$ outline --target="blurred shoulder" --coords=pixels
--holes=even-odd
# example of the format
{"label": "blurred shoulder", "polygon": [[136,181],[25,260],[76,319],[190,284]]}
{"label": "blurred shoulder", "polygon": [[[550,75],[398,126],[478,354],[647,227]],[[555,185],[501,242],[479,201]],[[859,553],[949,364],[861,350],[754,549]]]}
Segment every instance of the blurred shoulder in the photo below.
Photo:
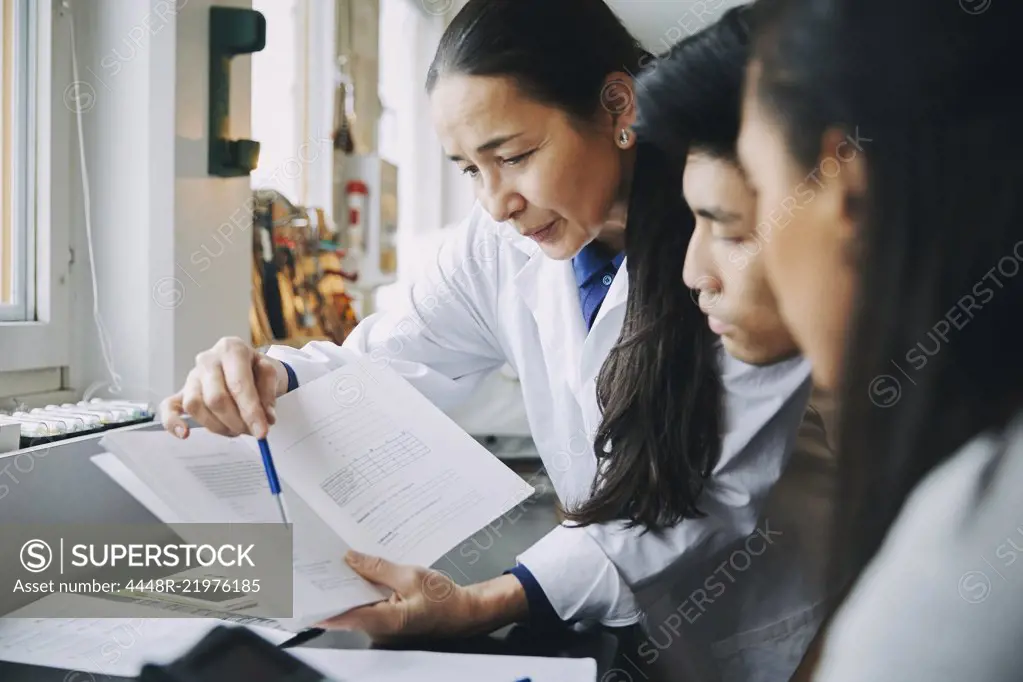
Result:
{"label": "blurred shoulder", "polygon": [[875,557],[859,579],[835,618],[816,679],[832,682],[854,682],[865,679],[1017,679],[1015,673],[1023,663],[1023,649],[1018,644],[1018,634],[1023,628],[1023,585],[1016,564],[1023,546],[1023,520],[1019,492],[1023,484],[1023,414],[1005,429],[979,435],[932,472],[914,489]]}

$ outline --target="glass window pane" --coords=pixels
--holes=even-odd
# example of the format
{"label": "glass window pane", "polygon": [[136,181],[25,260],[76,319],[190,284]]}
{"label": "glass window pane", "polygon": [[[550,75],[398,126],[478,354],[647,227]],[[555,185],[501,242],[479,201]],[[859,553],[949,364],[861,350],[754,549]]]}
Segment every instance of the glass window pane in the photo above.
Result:
{"label": "glass window pane", "polygon": [[29,261],[31,238],[31,215],[29,202],[33,171],[28,152],[34,147],[34,131],[30,119],[32,24],[30,20],[31,3],[26,0],[0,0],[0,71],[3,75],[0,90],[0,321],[33,319],[29,305],[29,279],[33,270]]}
{"label": "glass window pane", "polygon": [[12,71],[14,42],[12,33],[13,19],[10,15],[14,5],[4,0],[0,14],[0,33],[2,33],[2,46],[0,46],[0,72],[2,72],[2,90],[0,90],[0,305],[9,304],[13,302],[13,227],[11,217],[11,199],[10,182],[11,152],[10,137],[11,118],[10,113],[14,83]]}

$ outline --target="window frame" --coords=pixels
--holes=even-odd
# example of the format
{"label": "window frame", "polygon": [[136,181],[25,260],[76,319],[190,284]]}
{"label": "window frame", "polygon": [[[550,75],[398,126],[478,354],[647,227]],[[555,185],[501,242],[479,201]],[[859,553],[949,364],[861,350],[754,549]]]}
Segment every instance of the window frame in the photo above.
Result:
{"label": "window frame", "polygon": [[[33,126],[34,107],[27,94],[34,92],[33,57],[33,41],[23,39],[31,34],[34,18],[30,6],[23,0],[0,0],[0,32],[4,39],[0,56],[0,68],[3,72],[3,109],[0,113],[0,135],[5,143],[14,143],[0,147],[4,158],[0,162],[0,192],[3,196],[2,221],[10,221],[11,230],[10,243],[13,271],[10,282],[10,287],[14,296],[13,301],[0,303],[0,322],[23,322],[35,314],[29,303],[35,300],[30,287],[34,287],[34,266],[25,256],[31,252],[32,230],[31,202],[32,190],[31,158],[28,141],[34,133]],[[5,241],[0,247],[0,253],[7,250]],[[10,195],[6,194],[10,182]],[[5,253],[2,262],[8,261]],[[6,41],[10,36],[12,45]]]}
{"label": "window frame", "polygon": [[24,261],[33,273],[26,286],[26,304],[34,319],[14,322],[0,321],[0,384],[4,372],[23,372],[29,370],[64,367],[70,365],[70,262],[71,202],[81,197],[71,191],[70,167],[78,150],[72,110],[64,102],[72,88],[70,62],[70,41],[53,37],[69,32],[68,18],[59,3],[52,0],[2,0],[30,7],[29,30],[34,41],[29,58],[32,86],[26,139],[32,195],[24,203],[29,224]]}

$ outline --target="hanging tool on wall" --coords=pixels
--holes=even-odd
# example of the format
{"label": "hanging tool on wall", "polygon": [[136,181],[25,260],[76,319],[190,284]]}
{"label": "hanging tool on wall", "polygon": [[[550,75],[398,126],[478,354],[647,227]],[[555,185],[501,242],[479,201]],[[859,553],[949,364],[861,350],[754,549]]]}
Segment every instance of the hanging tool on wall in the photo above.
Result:
{"label": "hanging tool on wall", "polygon": [[344,56],[339,56],[338,61],[337,83],[334,110],[333,148],[347,155],[354,153],[354,144],[353,129],[355,114],[354,80],[348,67],[348,58]]}

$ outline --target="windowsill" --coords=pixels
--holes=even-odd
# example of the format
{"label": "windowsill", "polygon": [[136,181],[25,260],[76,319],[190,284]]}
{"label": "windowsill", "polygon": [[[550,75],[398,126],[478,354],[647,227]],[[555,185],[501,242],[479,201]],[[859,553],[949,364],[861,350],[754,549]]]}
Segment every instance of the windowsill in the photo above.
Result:
{"label": "windowsill", "polygon": [[0,320],[0,329],[6,330],[11,329],[43,327],[50,323],[37,321],[4,321]]}
{"label": "windowsill", "polygon": [[38,407],[50,404],[59,399],[68,400],[65,396],[70,393],[73,397],[73,391],[67,391],[62,385],[62,372],[60,368],[49,368],[24,371],[0,372],[2,383],[0,390],[0,410],[5,410],[17,404],[24,404],[30,407]]}
{"label": "windowsill", "polygon": [[52,322],[32,321],[34,322],[0,322],[0,373],[11,372],[23,372],[68,366],[70,362],[70,341],[66,325],[56,324]]}
{"label": "windowsill", "polygon": [[49,405],[62,405],[66,403],[76,403],[82,399],[80,391],[66,389],[49,392],[33,394],[25,394],[16,396],[0,398],[0,408],[7,410],[14,408],[13,404],[3,405],[4,401],[9,403],[16,402],[19,409],[28,410],[39,408],[44,408]]}

